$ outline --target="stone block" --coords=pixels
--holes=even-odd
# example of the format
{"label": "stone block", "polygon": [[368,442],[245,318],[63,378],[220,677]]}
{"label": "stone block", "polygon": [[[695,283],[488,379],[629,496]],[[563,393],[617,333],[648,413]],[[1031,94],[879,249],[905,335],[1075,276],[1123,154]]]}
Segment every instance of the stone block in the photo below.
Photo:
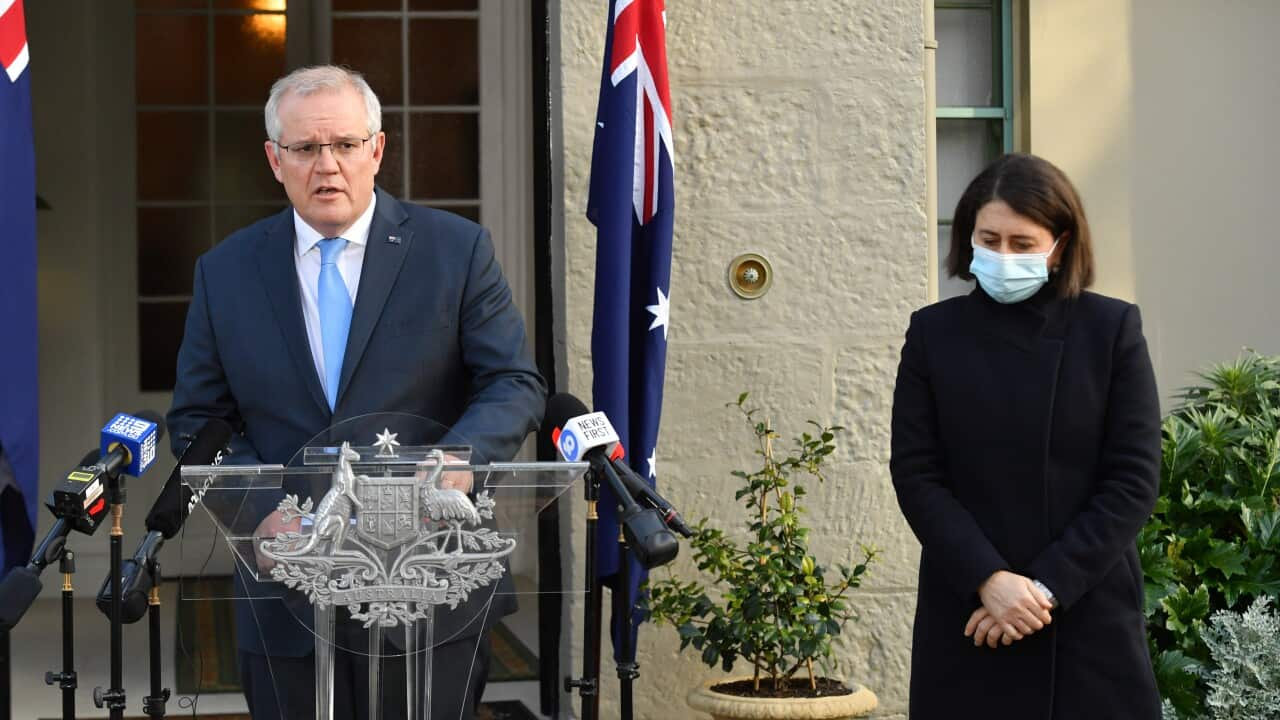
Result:
{"label": "stone block", "polygon": [[[672,289],[672,337],[699,341],[731,339],[755,342],[860,342],[871,336],[902,336],[911,312],[926,302],[923,217],[912,203],[886,204],[854,216],[834,216],[821,212],[737,215],[712,214],[687,216],[677,225],[674,244]],[[775,273],[771,289],[761,298],[745,301],[730,290],[727,270],[733,258],[744,252],[756,252],[767,257]]]}
{"label": "stone block", "polygon": [[899,75],[910,72],[919,73],[922,66],[923,16],[919,3],[906,0],[854,3],[833,3],[820,0],[781,0],[765,3],[722,2],[674,3],[667,5],[668,62],[673,75],[687,74],[703,77],[719,75],[742,76],[804,76],[813,71],[844,75]]}
{"label": "stone block", "polygon": [[814,88],[797,83],[786,87],[683,85],[677,100],[673,99],[675,118],[677,226],[687,212],[702,212],[710,209],[737,210],[777,208],[811,204],[818,194],[817,164],[821,153],[818,143],[818,122],[814,111],[819,97]]}
{"label": "stone block", "polygon": [[758,420],[770,419],[786,438],[799,431],[807,419],[821,420],[830,414],[828,357],[821,346],[790,343],[780,345],[735,343],[673,343],[668,350],[662,429],[658,457],[684,461],[722,457],[728,448],[745,449],[755,447],[751,429],[736,407],[725,407],[734,402],[743,391],[752,393],[746,406],[759,409]]}
{"label": "stone block", "polygon": [[[902,340],[901,335],[872,344],[844,347],[837,350],[835,357],[835,422],[847,428],[844,434],[847,457],[887,462],[890,455],[890,426],[893,394]],[[901,332],[906,332],[904,322]]]}

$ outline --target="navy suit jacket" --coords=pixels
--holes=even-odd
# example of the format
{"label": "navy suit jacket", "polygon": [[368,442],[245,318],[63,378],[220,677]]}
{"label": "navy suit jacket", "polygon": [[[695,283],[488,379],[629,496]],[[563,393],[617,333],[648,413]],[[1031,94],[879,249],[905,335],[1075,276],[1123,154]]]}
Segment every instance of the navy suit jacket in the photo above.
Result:
{"label": "navy suit jacket", "polygon": [[[176,455],[183,447],[182,435],[195,433],[209,417],[225,418],[244,430],[232,438],[230,463],[288,463],[298,450],[332,425],[369,413],[398,412],[429,418],[451,429],[442,437],[405,440],[472,445],[474,456],[489,463],[510,460],[543,415],[547,388],[532,362],[521,314],[515,307],[486,229],[452,214],[401,202],[379,188],[333,412],[329,410],[308,343],[294,258],[295,237],[292,208],[237,231],[200,258],[196,264],[193,294],[178,360],[173,405],[167,418]],[[310,619],[310,610],[295,597],[286,604],[276,600],[237,604],[237,632],[240,648],[254,652],[296,656],[310,652],[314,641],[295,618]],[[238,590],[254,596],[279,594],[280,586],[264,587],[237,576]],[[250,530],[267,510],[258,506],[245,521]]]}

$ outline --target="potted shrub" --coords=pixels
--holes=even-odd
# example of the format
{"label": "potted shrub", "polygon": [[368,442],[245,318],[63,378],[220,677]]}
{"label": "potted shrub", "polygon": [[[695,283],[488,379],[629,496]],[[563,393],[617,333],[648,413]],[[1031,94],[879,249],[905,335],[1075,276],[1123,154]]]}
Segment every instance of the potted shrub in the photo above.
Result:
{"label": "potted shrub", "polygon": [[782,457],[773,447],[778,435],[767,421],[756,420],[757,411],[746,408],[747,393],[743,393],[735,405],[752,428],[762,463],[756,471],[731,473],[743,482],[735,497],[744,504],[747,540],[739,543],[703,518],[691,543],[697,568],[711,578],[710,584],[673,577],[649,583],[647,605],[654,621],[673,625],[679,633],[682,651],[690,647],[701,653],[702,662],[728,673],[741,661],[751,665],[750,676],[714,679],[689,693],[688,704],[717,718],[847,718],[869,714],[878,704],[871,690],[835,678],[836,663],[831,642],[855,613],[847,597],[850,590],[858,587],[877,551],[862,546],[862,561],[853,567],[837,566],[829,583],[829,570],[808,550],[809,529],[803,524],[805,487],[796,480],[805,475],[823,481],[823,465],[835,449],[834,436],[843,428],[812,423],[814,430],[796,437],[794,451]]}

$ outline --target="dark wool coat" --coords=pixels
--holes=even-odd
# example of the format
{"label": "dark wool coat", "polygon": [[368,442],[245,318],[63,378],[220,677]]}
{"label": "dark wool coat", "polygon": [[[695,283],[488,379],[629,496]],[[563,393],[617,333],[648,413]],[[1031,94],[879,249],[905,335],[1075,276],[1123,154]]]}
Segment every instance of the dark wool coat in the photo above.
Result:
{"label": "dark wool coat", "polygon": [[[1134,539],[1155,505],[1160,469],[1160,410],[1153,372],[1136,305],[1090,293],[1064,301],[1048,286],[1029,301],[1000,305],[981,291],[926,307],[913,315],[902,352],[893,403],[891,472],[901,509],[922,546],[911,674],[910,717],[915,720],[968,718],[1035,720],[1159,720],[1160,704],[1146,642],[1142,575]],[[1001,568],[1041,580],[1061,602],[1047,628],[1009,646],[976,648],[962,633],[970,614],[981,605],[976,590],[987,577]]]}

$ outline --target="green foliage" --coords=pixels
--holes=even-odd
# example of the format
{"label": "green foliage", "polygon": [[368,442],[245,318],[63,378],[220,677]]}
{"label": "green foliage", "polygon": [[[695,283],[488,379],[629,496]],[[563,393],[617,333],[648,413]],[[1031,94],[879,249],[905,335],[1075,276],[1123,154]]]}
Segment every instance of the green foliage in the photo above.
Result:
{"label": "green foliage", "polygon": [[779,436],[767,422],[756,419],[757,410],[746,408],[747,392],[734,403],[753,430],[763,466],[753,472],[733,471],[742,483],[734,498],[743,503],[749,533],[746,543],[738,543],[703,519],[698,523],[691,543],[697,568],[714,580],[708,585],[696,580],[683,582],[674,576],[649,584],[648,610],[655,621],[676,627],[683,650],[691,646],[706,664],[729,672],[740,658],[754,665],[757,690],[763,673],[777,685],[787,683],[801,667],[807,670],[812,688],[814,661],[833,669],[832,641],[855,612],[847,597],[850,590],[859,586],[877,552],[863,546],[862,561],[851,567],[840,565],[833,570],[834,582],[826,581],[830,570],[808,552],[809,529],[803,524],[805,487],[797,482],[797,476],[807,475],[823,482],[823,464],[835,450],[834,437],[843,428],[811,422],[815,430],[796,437],[794,452],[779,459],[772,445]]}
{"label": "green foliage", "polygon": [[1164,720],[1203,718],[1207,720],[1251,720],[1280,717],[1280,618],[1271,607],[1271,597],[1258,597],[1243,613],[1221,609],[1214,613],[1201,635],[1211,655],[1209,664],[1194,671],[1194,675],[1205,682],[1208,688],[1201,712],[1175,710],[1167,699],[1163,711]]}
{"label": "green foliage", "polygon": [[1280,359],[1250,353],[1201,375],[1204,384],[1187,389],[1184,403],[1163,421],[1161,491],[1151,520],[1137,539],[1145,576],[1146,615],[1153,659],[1162,696],[1185,718],[1200,714],[1210,690],[1206,678],[1212,655],[1204,639],[1205,623],[1213,613],[1225,610],[1241,611],[1258,597],[1280,595],[1280,569],[1275,561],[1280,544],[1280,373]]}

